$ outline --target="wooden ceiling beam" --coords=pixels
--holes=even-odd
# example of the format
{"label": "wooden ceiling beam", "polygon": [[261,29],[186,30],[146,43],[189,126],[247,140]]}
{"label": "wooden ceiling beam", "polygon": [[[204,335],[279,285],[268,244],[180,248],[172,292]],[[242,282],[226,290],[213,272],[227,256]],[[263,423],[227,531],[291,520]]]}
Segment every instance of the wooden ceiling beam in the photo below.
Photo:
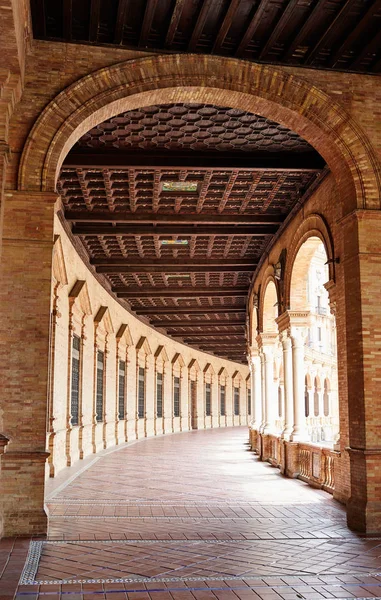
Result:
{"label": "wooden ceiling beam", "polygon": [[195,288],[179,287],[174,289],[169,287],[159,288],[154,287],[150,288],[136,286],[132,287],[115,287],[111,290],[117,294],[119,298],[139,298],[197,298],[204,297],[208,298],[229,297],[247,297],[249,288]]}
{"label": "wooden ceiling beam", "polygon": [[328,28],[326,28],[323,35],[311,50],[307,54],[304,59],[303,64],[308,65],[312,64],[314,60],[319,53],[325,46],[327,40],[332,33],[335,28],[347,15],[353,7],[356,1],[357,0],[346,0],[345,4],[341,8],[331,23]]}
{"label": "wooden ceiling beam", "polygon": [[46,23],[45,4],[45,0],[30,0],[30,6],[31,10],[33,19],[33,38],[46,38]]}
{"label": "wooden ceiling beam", "polygon": [[303,24],[296,36],[295,36],[285,52],[282,57],[282,61],[287,61],[292,58],[292,56],[295,51],[308,37],[315,25],[316,19],[321,12],[330,1],[331,0],[318,0],[312,11]]}
{"label": "wooden ceiling beam", "polygon": [[188,52],[195,52],[198,42],[200,38],[208,16],[208,14],[215,0],[203,0],[203,2],[195,25],[187,48]]}
{"label": "wooden ceiling beam", "polygon": [[234,307],[236,306],[204,306],[186,307],[182,306],[160,307],[137,307],[132,306],[131,308],[137,315],[167,315],[180,314],[184,315],[209,314],[213,314],[246,313],[246,307],[244,306]]}
{"label": "wooden ceiling beam", "polygon": [[282,223],[284,219],[282,215],[277,214],[249,213],[242,214],[216,213],[200,213],[196,214],[178,213],[134,213],[128,212],[90,211],[77,211],[65,210],[65,218],[67,221],[80,223],[105,223],[134,224],[146,224],[187,225],[191,224],[216,225],[227,225],[231,226],[236,225],[277,225]]}
{"label": "wooden ceiling beam", "polygon": [[189,170],[195,169],[201,171],[215,170],[220,171],[245,171],[262,170],[300,172],[313,172],[323,169],[325,162],[316,151],[305,152],[301,154],[295,154],[283,152],[269,156],[260,155],[256,156],[251,153],[213,153],[207,154],[194,152],[194,154],[174,152],[134,152],[112,151],[105,153],[103,149],[99,151],[92,149],[70,151],[66,157],[62,168],[106,168],[122,170],[131,168],[154,169],[161,168],[165,171],[171,171],[188,169]]}
{"label": "wooden ceiling beam", "polygon": [[267,55],[271,49],[275,44],[278,38],[283,32],[288,25],[293,16],[293,15],[298,4],[299,0],[290,0],[287,4],[281,16],[267,41],[261,51],[259,56],[259,60],[263,60]]}
{"label": "wooden ceiling beam", "polygon": [[249,236],[260,237],[274,234],[278,229],[278,225],[257,225],[253,224],[248,226],[208,225],[201,225],[197,226],[177,224],[169,225],[159,225],[155,226],[146,224],[138,225],[139,224],[119,225],[114,226],[105,224],[94,225],[92,224],[73,225],[72,231],[73,235],[90,236],[98,235],[107,236],[114,236],[118,235],[127,236],[151,236],[155,235],[164,236],[182,236],[199,235],[206,236],[210,235],[235,236]]}
{"label": "wooden ceiling beam", "polygon": [[64,0],[63,5],[63,35],[66,40],[71,41],[72,39],[72,11],[73,5],[72,7],[73,0]]}
{"label": "wooden ceiling beam", "polygon": [[369,31],[369,26],[371,22],[379,12],[381,8],[381,0],[376,0],[372,6],[370,6],[351,33],[348,35],[343,43],[334,54],[329,61],[329,66],[332,67],[336,66],[342,56],[349,52],[351,47],[354,42],[368,31]]}
{"label": "wooden ceiling beam", "polygon": [[139,225],[116,225],[116,226],[100,224],[95,226],[90,224],[77,225],[72,228],[73,235],[88,235],[92,236],[96,235],[109,236],[121,235],[128,236],[150,236],[157,235],[166,237],[171,236],[189,236],[194,235],[207,236],[211,235],[230,236],[245,236],[261,237],[274,234],[278,231],[278,225],[258,225],[254,224],[245,226],[235,225],[230,226],[226,225],[202,225],[196,226],[179,224],[154,226],[145,224]]}
{"label": "wooden ceiling beam", "polygon": [[241,1],[242,0],[231,0],[228,10],[225,16],[216,38],[212,49],[212,53],[218,54],[223,44],[227,34],[233,22],[235,15],[237,9]]}
{"label": "wooden ceiling beam", "polygon": [[257,265],[254,262],[253,265],[232,266],[226,265],[190,265],[184,266],[171,264],[143,265],[137,263],[124,266],[109,266],[105,265],[96,267],[97,273],[110,274],[143,273],[162,273],[173,274],[202,273],[225,272],[250,272],[254,271]]}
{"label": "wooden ceiling beam", "polygon": [[[369,41],[365,46],[361,52],[356,58],[350,65],[351,69],[357,69],[359,66],[361,71],[361,64],[365,58],[366,59],[368,55],[374,55],[374,58],[376,58],[377,54],[380,54],[381,42],[381,28],[376,35],[371,39]],[[373,60],[370,61],[372,64]]]}
{"label": "wooden ceiling beam", "polygon": [[152,320],[151,325],[166,329],[169,328],[171,329],[180,327],[184,328],[203,327],[221,327],[242,325],[244,327],[246,323],[246,319],[233,319],[229,320],[219,319],[211,320],[213,319],[207,319],[203,320],[199,319],[195,321],[190,320]]}
{"label": "wooden ceiling beam", "polygon": [[90,42],[96,42],[98,37],[98,33],[100,17],[100,10],[101,0],[91,0],[90,11],[89,39]]}
{"label": "wooden ceiling beam", "polygon": [[171,19],[166,36],[165,43],[165,48],[170,48],[174,40],[179,22],[181,17],[185,2],[185,0],[176,0],[174,8],[172,14]]}
{"label": "wooden ceiling beam", "polygon": [[213,266],[239,268],[243,266],[256,267],[256,263],[252,259],[236,258],[208,259],[195,257],[192,259],[182,257],[180,258],[166,257],[161,259],[141,258],[137,259],[132,257],[130,258],[93,258],[89,261],[92,265],[97,267],[104,266],[109,266],[118,268],[123,267],[159,267],[163,269],[175,266],[177,270],[189,267],[193,268],[196,266],[208,267]]}
{"label": "wooden ceiling beam", "polygon": [[192,341],[195,337],[198,341],[202,341],[205,337],[206,339],[213,338],[225,338],[229,339],[233,337],[237,337],[241,338],[243,336],[243,332],[212,332],[202,333],[182,332],[184,333],[178,332],[174,332],[169,335],[176,337],[180,337]]}
{"label": "wooden ceiling beam", "polygon": [[118,9],[116,21],[115,25],[114,38],[114,44],[122,44],[123,40],[123,31],[125,23],[127,12],[127,7],[130,0],[119,0],[118,5]]}
{"label": "wooden ceiling beam", "polygon": [[261,0],[247,28],[237,49],[235,55],[237,57],[242,57],[247,47],[254,35],[260,23],[262,17],[268,4],[268,0]]}
{"label": "wooden ceiling beam", "polygon": [[141,47],[146,47],[148,41],[149,35],[151,29],[154,16],[158,0],[147,0],[146,5],[143,21],[140,34],[138,46]]}

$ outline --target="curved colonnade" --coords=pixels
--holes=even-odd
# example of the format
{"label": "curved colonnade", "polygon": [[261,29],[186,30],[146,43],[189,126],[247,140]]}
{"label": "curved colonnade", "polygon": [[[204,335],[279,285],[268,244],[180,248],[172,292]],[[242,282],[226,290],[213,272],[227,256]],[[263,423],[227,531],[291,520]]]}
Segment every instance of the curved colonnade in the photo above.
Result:
{"label": "curved colonnade", "polygon": [[[269,67],[232,59],[190,55],[157,56],[115,63],[123,58],[135,59],[134,53],[92,49],[74,73],[69,52],[56,60],[59,79],[42,77],[39,61],[43,62],[44,44],[39,44],[31,59],[31,70],[43,79],[26,83],[23,97],[14,110],[10,131],[11,158],[4,204],[4,216],[1,296],[6,343],[2,357],[6,402],[1,421],[7,451],[2,458],[2,478],[7,491],[3,509],[5,534],[40,532],[46,529],[43,498],[46,451],[46,387],[49,391],[49,449],[54,451],[50,463],[53,472],[83,454],[108,445],[126,436],[152,434],[157,429],[189,427],[189,402],[179,401],[184,411],[178,418],[165,407],[161,425],[154,417],[153,388],[154,362],[171,365],[167,375],[188,379],[197,359],[204,383],[217,384],[218,373],[233,377],[225,361],[208,358],[173,341],[173,353],[157,350],[169,340],[139,322],[139,331],[118,312],[106,291],[86,292],[78,257],[63,249],[68,282],[65,288],[62,261],[56,258],[58,275],[53,286],[52,335],[49,339],[49,308],[51,301],[52,244],[56,178],[66,154],[81,135],[105,119],[138,106],[175,102],[210,102],[238,108],[273,119],[300,134],[324,157],[331,172],[315,192],[288,218],[257,269],[248,306],[250,349],[258,370],[256,328],[263,358],[264,378],[253,377],[257,425],[261,414],[261,456],[265,459],[276,407],[281,405],[285,418],[283,445],[285,473],[296,474],[305,412],[304,334],[306,314],[291,302],[292,266],[303,243],[316,236],[325,244],[329,275],[325,285],[340,333],[337,348],[338,389],[340,421],[340,448],[335,459],[335,496],[347,502],[349,525],[370,532],[381,528],[381,513],[375,480],[379,456],[378,411],[379,394],[374,383],[378,367],[377,358],[373,353],[381,321],[377,282],[379,251],[376,241],[380,217],[380,188],[379,165],[373,146],[375,131],[362,117],[363,85],[361,78],[351,81],[351,101],[335,102],[323,74],[307,70]],[[127,377],[138,379],[143,368],[144,387],[152,405],[143,405],[143,415],[125,428],[117,410],[116,365],[126,355]],[[72,364],[69,351],[82,352],[84,364],[94,383],[101,369],[95,350],[103,353],[103,374],[109,368],[111,392],[105,388],[102,405],[93,385],[82,391],[82,424],[74,425],[69,375]],[[283,367],[282,401],[273,392],[273,352],[269,350],[280,332],[282,337]],[[263,306],[275,299],[277,331],[265,324]],[[126,415],[139,413],[137,384],[125,406]],[[348,93],[347,79],[339,74],[330,74],[337,94]],[[55,369],[58,350],[68,366],[49,378],[47,355]],[[277,298],[264,297],[270,280]],[[213,409],[209,425],[218,423],[218,413]],[[13,382],[21,367],[28,376]],[[73,335],[83,340],[75,348]],[[63,392],[59,413],[56,399]],[[367,303],[361,303],[366,289]]]}
{"label": "curved colonnade", "polygon": [[246,424],[251,411],[249,370],[247,366],[222,359],[196,350],[163,335],[136,318],[121,306],[95,278],[79,257],[56,215],[54,229],[56,238],[53,250],[50,373],[48,408],[48,424],[49,475],[54,476],[63,468],[88,455],[116,444],[143,437],[190,430]]}

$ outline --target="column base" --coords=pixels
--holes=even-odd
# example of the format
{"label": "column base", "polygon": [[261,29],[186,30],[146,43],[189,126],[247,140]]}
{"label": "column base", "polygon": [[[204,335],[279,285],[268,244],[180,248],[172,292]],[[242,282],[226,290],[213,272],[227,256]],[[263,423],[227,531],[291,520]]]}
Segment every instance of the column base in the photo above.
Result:
{"label": "column base", "polygon": [[3,519],[3,537],[24,536],[44,535],[47,533],[48,525],[48,518],[44,509],[39,509],[41,510],[29,511],[5,512]]}
{"label": "column base", "polygon": [[44,508],[45,462],[50,453],[35,451],[15,451],[7,452],[2,457],[1,472],[3,515],[3,536],[46,534],[48,521]]}
{"label": "column base", "polygon": [[347,503],[347,525],[353,530],[369,534],[377,534],[381,533],[381,502],[379,495],[379,491],[381,484],[381,475],[379,469],[381,454],[381,449],[376,448],[372,449],[359,449],[347,448],[350,456],[351,488],[351,496]]}

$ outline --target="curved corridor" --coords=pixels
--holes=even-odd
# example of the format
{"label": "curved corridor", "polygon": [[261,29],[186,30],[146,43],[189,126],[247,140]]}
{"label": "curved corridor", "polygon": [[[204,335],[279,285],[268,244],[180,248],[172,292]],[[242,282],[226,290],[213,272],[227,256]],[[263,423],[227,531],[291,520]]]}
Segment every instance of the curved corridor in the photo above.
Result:
{"label": "curved corridor", "polygon": [[283,478],[276,469],[260,461],[249,451],[246,427],[198,431],[136,441],[96,457],[87,469],[48,495],[49,533],[47,540],[33,540],[16,597],[35,600],[58,598],[72,600],[106,599],[165,600],[216,600],[290,598],[376,597],[381,595],[381,578],[376,575],[381,566],[381,545],[379,539],[363,539],[346,529],[345,509],[327,493],[312,489],[302,482]]}

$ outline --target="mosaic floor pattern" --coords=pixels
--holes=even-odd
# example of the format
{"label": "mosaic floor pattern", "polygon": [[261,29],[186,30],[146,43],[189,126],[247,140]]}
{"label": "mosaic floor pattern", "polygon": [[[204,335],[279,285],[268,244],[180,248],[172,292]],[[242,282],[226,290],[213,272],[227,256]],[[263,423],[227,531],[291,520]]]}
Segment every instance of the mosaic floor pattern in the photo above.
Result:
{"label": "mosaic floor pattern", "polygon": [[224,430],[203,431],[143,440],[104,455],[75,478],[68,469],[69,484],[60,486],[48,495],[49,529],[47,539],[0,541],[0,560],[7,556],[19,583],[14,593],[3,584],[11,579],[6,567],[0,582],[0,600],[248,600],[350,598],[381,598],[381,538],[362,538],[346,528],[345,509],[324,492],[312,489],[302,482],[284,479],[276,469],[260,462],[247,448],[247,428],[232,428]]}

